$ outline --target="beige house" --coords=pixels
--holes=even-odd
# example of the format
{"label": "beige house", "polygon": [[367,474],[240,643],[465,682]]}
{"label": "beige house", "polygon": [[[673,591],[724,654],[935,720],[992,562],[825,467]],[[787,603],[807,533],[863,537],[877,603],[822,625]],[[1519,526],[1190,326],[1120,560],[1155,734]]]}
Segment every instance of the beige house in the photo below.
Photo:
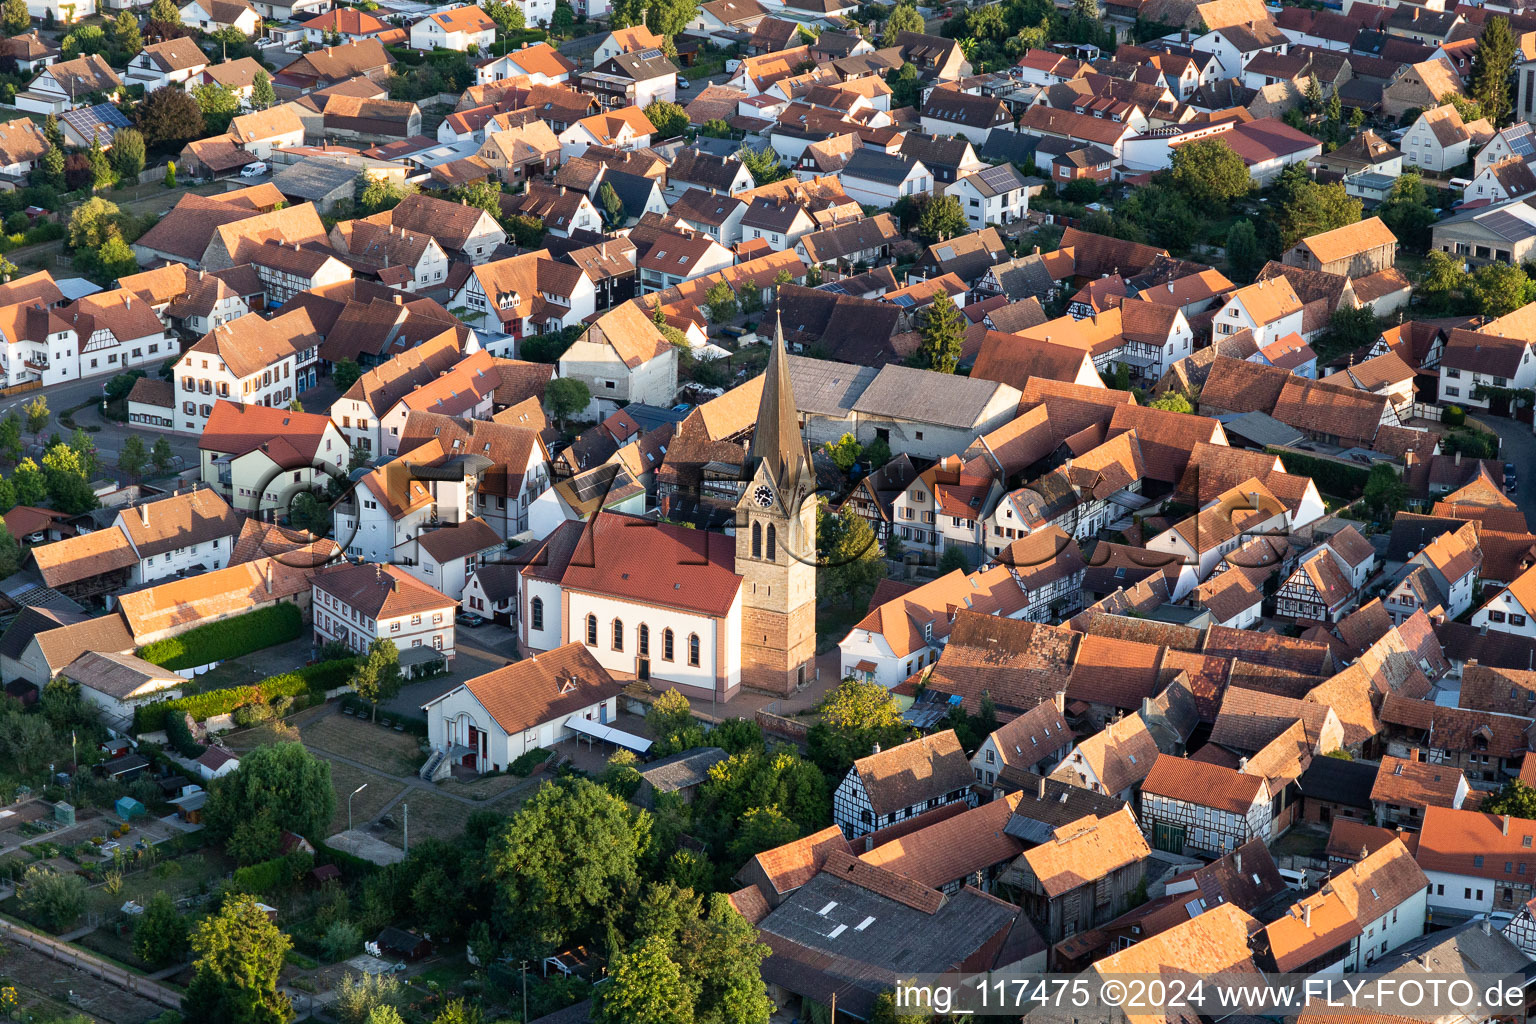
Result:
{"label": "beige house", "polygon": [[579,379],[586,383],[593,399],[585,414],[595,418],[607,417],[625,403],[636,402],[665,407],[670,406],[677,392],[677,351],[636,302],[628,302],[604,314],[559,358],[558,377]]}
{"label": "beige house", "polygon": [[553,169],[560,164],[561,144],[547,123],[542,120],[536,120],[523,125],[502,131],[489,133],[476,155],[492,168],[498,178],[505,184],[515,184]]}
{"label": "beige house", "polygon": [[281,557],[265,557],[212,572],[175,580],[120,596],[118,606],[137,647],[183,633],[196,627],[236,617],[260,608],[282,603],[296,604],[307,616],[310,602],[309,581],[313,569],[289,564]]}

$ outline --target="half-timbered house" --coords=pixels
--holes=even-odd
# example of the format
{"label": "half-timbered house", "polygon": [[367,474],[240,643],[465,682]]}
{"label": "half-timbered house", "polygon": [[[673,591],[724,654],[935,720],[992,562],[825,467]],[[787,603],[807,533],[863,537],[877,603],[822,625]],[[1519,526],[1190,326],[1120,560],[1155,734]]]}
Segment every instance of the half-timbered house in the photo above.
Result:
{"label": "half-timbered house", "polygon": [[877,749],[870,755],[856,761],[833,794],[833,819],[851,840],[946,804],[964,802],[974,807],[978,800],[971,787],[972,777],[969,762],[953,730],[946,730],[883,751]]}

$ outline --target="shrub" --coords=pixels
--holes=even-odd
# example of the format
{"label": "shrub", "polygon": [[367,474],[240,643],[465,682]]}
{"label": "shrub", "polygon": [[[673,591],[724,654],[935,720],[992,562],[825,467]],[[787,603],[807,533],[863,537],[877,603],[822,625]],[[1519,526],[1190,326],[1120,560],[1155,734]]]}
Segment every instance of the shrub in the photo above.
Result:
{"label": "shrub", "polygon": [[1448,427],[1459,427],[1465,425],[1466,415],[1464,408],[1453,404],[1445,407],[1442,413],[1442,423]]}
{"label": "shrub", "polygon": [[286,857],[278,857],[237,869],[233,876],[234,890],[261,895],[273,894],[287,887],[292,882],[292,868]]}
{"label": "shrub", "polygon": [[[222,714],[233,714],[238,709],[259,704],[265,705],[288,697],[291,708],[298,709],[301,697],[318,702],[326,691],[345,684],[353,666],[353,661],[327,661],[271,677],[251,686],[231,687],[140,706],[135,710],[135,730],[141,733],[168,727],[167,720],[189,712],[197,722]],[[252,715],[262,714],[253,710]]]}
{"label": "shrub", "polygon": [[162,720],[170,746],[185,758],[194,759],[200,756],[207,749],[197,742],[186,723],[184,713],[178,712],[171,714],[165,714]]}
{"label": "shrub", "polygon": [[507,770],[511,774],[521,777],[527,777],[540,764],[546,761],[550,755],[550,751],[543,748],[533,748],[512,761]]}
{"label": "shrub", "polygon": [[353,955],[361,947],[362,935],[357,926],[347,921],[335,921],[327,929],[321,942],[321,947],[327,960],[333,962],[337,962]]}
{"label": "shrub", "polygon": [[296,605],[280,603],[232,618],[197,627],[182,634],[145,645],[136,653],[144,660],[173,671],[237,657],[280,643],[299,638],[304,632],[302,613]]}

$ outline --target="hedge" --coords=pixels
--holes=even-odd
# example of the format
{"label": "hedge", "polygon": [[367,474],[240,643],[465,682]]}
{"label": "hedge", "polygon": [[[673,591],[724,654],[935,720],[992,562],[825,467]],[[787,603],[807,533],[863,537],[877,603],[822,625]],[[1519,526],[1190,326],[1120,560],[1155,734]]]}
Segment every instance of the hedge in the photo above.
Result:
{"label": "hedge", "polygon": [[190,713],[195,721],[205,721],[212,717],[231,713],[239,707],[261,702],[269,703],[277,697],[293,697],[296,710],[301,697],[310,697],[320,701],[326,691],[346,684],[356,662],[349,659],[322,662],[268,678],[254,685],[231,687],[139,706],[135,712],[135,728],[138,733],[151,732],[165,727],[166,716]]}
{"label": "hedge", "polygon": [[1368,468],[1349,466],[1327,459],[1319,458],[1272,446],[1266,449],[1269,454],[1279,455],[1286,473],[1312,478],[1319,491],[1325,494],[1349,498],[1357,498],[1362,494],[1369,474]]}
{"label": "hedge", "polygon": [[552,751],[542,748],[533,748],[518,757],[508,766],[507,771],[512,774],[521,777],[527,777],[534,771],[536,767],[549,759]]}
{"label": "hedge", "polygon": [[278,603],[228,619],[196,627],[176,636],[146,644],[137,651],[138,657],[172,671],[200,666],[241,656],[280,643],[300,638],[304,632],[303,614],[296,604]]}

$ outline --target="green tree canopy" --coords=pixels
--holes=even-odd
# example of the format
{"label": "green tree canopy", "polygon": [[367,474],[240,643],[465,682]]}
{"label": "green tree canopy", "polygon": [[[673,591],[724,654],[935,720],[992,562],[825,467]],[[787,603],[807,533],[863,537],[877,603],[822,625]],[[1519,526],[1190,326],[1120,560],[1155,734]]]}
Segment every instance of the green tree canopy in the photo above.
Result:
{"label": "green tree canopy", "polygon": [[1496,815],[1509,815],[1514,818],[1529,820],[1536,819],[1536,789],[1520,779],[1510,779],[1497,793],[1489,797],[1485,797],[1479,809],[1484,813]]}
{"label": "green tree canopy", "polygon": [[232,90],[217,82],[211,82],[196,86],[191,91],[204,117],[204,121],[209,135],[220,134],[227,130],[230,122],[239,111],[240,99]]}
{"label": "green tree canopy", "polygon": [[683,135],[688,127],[689,119],[683,107],[675,103],[659,99],[653,101],[643,109],[646,117],[656,129],[656,136],[658,140],[672,139]]}
{"label": "green tree canopy", "polygon": [[562,424],[570,417],[579,414],[587,408],[591,401],[590,389],[582,380],[575,378],[559,378],[548,382],[545,391],[545,403],[551,414]]}
{"label": "green tree canopy", "polygon": [[1494,16],[1489,18],[1482,31],[1472,58],[1471,91],[1483,108],[1485,115],[1501,126],[1509,123],[1512,106],[1510,92],[1517,46],[1515,37],[1506,17]]}
{"label": "green tree canopy", "polygon": [[1360,200],[1349,197],[1342,184],[1320,185],[1312,180],[1301,165],[1293,165],[1282,172],[1277,190],[1280,204],[1278,215],[1283,247],[1288,249],[1302,238],[1358,222],[1362,208]]}
{"label": "green tree canopy", "polygon": [[737,154],[753,177],[755,186],[760,186],[784,179],[792,176],[792,172],[781,163],[776,151],[769,146],[760,151],[744,145]]}
{"label": "green tree canopy", "polygon": [[705,301],[709,308],[710,318],[717,323],[733,319],[738,313],[738,305],[735,294],[724,278],[719,278],[706,292]]}
{"label": "green tree canopy", "polygon": [[914,363],[920,367],[944,373],[954,373],[958,367],[967,324],[964,317],[946,292],[940,291],[929,305],[919,331],[922,341],[914,355]]}
{"label": "green tree canopy", "polygon": [[258,110],[264,110],[276,104],[275,90],[270,77],[264,69],[257,71],[253,79],[251,101],[254,108]]}
{"label": "green tree canopy", "polygon": [[231,893],[217,913],[203,919],[192,934],[190,943],[194,956],[194,975],[183,999],[183,1012],[192,1024],[286,1024],[294,1017],[289,998],[278,989],[279,976],[292,940],[271,922],[252,896]]}
{"label": "green tree canopy", "polygon": [[1463,290],[1473,310],[1485,316],[1497,318],[1521,308],[1532,301],[1536,288],[1521,267],[1495,262],[1478,267],[1464,283]]}
{"label": "green tree canopy", "polygon": [[210,783],[204,818],[212,835],[227,838],[242,821],[267,820],[278,828],[305,837],[324,837],[335,809],[329,762],[312,756],[299,742],[284,742],[258,748],[244,755],[235,771]]}
{"label": "green tree canopy", "polygon": [[14,37],[26,33],[30,26],[30,17],[25,0],[5,0],[3,8],[0,8],[0,25],[7,36]]}
{"label": "green tree canopy", "polygon": [[152,896],[135,923],[133,935],[134,954],[145,962],[157,967],[164,966],[177,962],[184,954],[188,945],[188,923],[176,908],[173,899],[167,891],[159,890]]}
{"label": "green tree canopy", "polygon": [[493,218],[499,217],[501,213],[500,203],[501,187],[499,182],[492,178],[486,181],[456,186],[450,190],[449,197],[454,201],[483,210]]}
{"label": "green tree canopy", "polygon": [[903,32],[921,33],[925,31],[924,20],[913,4],[904,2],[897,5],[892,11],[883,28],[881,39],[882,44],[887,47],[896,45],[898,36]]}
{"label": "green tree canopy", "polygon": [[607,985],[596,993],[593,1016],[597,1024],[695,1024],[692,1003],[680,969],[668,954],[668,945],[662,938],[653,938],[615,956],[612,961]]}
{"label": "green tree canopy", "polygon": [[1170,176],[1173,186],[1183,193],[1190,202],[1198,207],[1221,208],[1252,191],[1255,185],[1247,166],[1224,139],[1212,137],[1177,147],[1173,152]]}
{"label": "green tree canopy", "polygon": [[693,715],[691,706],[686,697],[674,687],[658,694],[646,711],[646,719],[648,728],[654,738],[653,753],[665,756],[702,745],[705,739],[702,728]]}
{"label": "green tree canopy", "polygon": [[[25,916],[56,932],[67,931],[73,926],[85,908],[87,889],[84,878],[74,874],[63,874],[43,865],[35,864],[28,867],[22,879],[19,903]],[[24,720],[30,716],[13,716]],[[39,722],[45,729],[46,722]]]}
{"label": "green tree canopy", "polygon": [[114,167],[121,177],[130,182],[135,181],[144,168],[146,159],[146,150],[145,141],[141,133],[133,129],[123,129],[114,136],[111,158]]}
{"label": "green tree canopy", "polygon": [[648,845],[651,823],[649,814],[632,810],[625,801],[587,779],[559,779],[540,788],[490,841],[486,855],[487,870],[497,889],[496,922],[511,946],[532,952],[553,950],[574,936],[590,936],[639,890],[639,858]]}
{"label": "green tree canopy", "polygon": [[359,364],[349,357],[340,360],[332,366],[332,382],[339,394],[345,394],[362,375],[363,371]]}
{"label": "green tree canopy", "polygon": [[945,194],[930,199],[924,206],[917,225],[917,234],[926,242],[933,243],[964,234],[970,229],[958,197]]}
{"label": "green tree canopy", "polygon": [[136,125],[148,146],[163,152],[177,152],[187,142],[207,135],[202,108],[196,98],[178,86],[165,86],[151,92],[134,110]]}
{"label": "green tree canopy", "polygon": [[884,686],[876,682],[845,678],[826,698],[820,708],[820,721],[812,727],[808,736],[810,755],[829,777],[841,779],[854,760],[869,755],[877,744],[883,748],[899,744],[912,734],[911,728],[902,722],[900,706]]}
{"label": "green tree canopy", "polygon": [[81,203],[72,213],[69,222],[69,242],[72,248],[97,248],[106,242],[109,236],[109,229],[120,214],[120,210],[116,203],[94,196]]}
{"label": "green tree canopy", "polygon": [[1386,523],[1404,507],[1407,494],[1407,486],[1394,468],[1386,464],[1377,464],[1369,471],[1363,493],[1364,502],[1376,521]]}
{"label": "green tree canopy", "polygon": [[379,703],[393,698],[399,691],[402,681],[398,649],[394,641],[388,638],[376,638],[370,643],[366,656],[356,664],[349,681],[358,696],[370,702],[375,721]]}
{"label": "green tree canopy", "polygon": [[1256,230],[1250,220],[1240,219],[1234,223],[1228,234],[1226,241],[1226,251],[1229,269],[1233,278],[1246,281],[1252,279],[1263,264]]}

